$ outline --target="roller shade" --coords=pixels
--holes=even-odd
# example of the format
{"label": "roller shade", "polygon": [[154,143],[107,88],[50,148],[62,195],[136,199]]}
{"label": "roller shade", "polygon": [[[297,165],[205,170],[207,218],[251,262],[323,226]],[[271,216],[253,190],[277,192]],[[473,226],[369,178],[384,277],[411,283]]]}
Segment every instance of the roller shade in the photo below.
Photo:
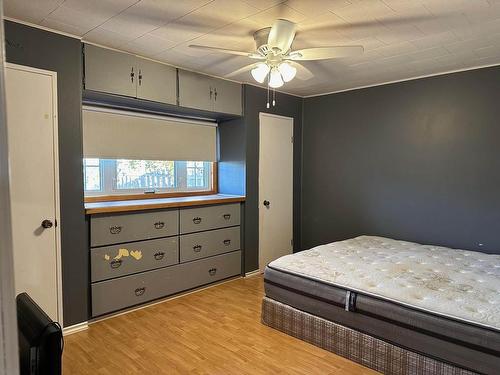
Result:
{"label": "roller shade", "polygon": [[207,121],[186,120],[168,117],[147,115],[124,111],[119,111],[88,107],[83,108],[83,147],[84,157],[89,158],[114,159],[159,160],[216,161],[216,123]]}

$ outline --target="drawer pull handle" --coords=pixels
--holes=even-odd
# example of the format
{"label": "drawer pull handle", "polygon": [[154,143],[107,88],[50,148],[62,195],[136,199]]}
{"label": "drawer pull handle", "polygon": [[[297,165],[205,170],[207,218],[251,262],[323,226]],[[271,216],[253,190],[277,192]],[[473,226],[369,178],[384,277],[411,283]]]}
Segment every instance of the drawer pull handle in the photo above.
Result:
{"label": "drawer pull handle", "polygon": [[141,287],[141,288],[134,289],[136,290],[134,291],[136,296],[142,296],[145,292],[146,288],[145,287]]}
{"label": "drawer pull handle", "polygon": [[194,251],[196,252],[200,252],[202,248],[202,246],[200,245],[195,245],[193,248]]}
{"label": "drawer pull handle", "polygon": [[120,267],[123,261],[120,259],[115,259],[110,262],[110,266],[112,269],[116,269],[116,268]]}
{"label": "drawer pull handle", "polygon": [[202,220],[203,219],[199,217],[195,217],[194,219],[193,217],[193,223],[196,224],[200,224]]}
{"label": "drawer pull handle", "polygon": [[231,244],[231,240],[229,239],[224,240],[223,242],[225,246],[229,246]]}
{"label": "drawer pull handle", "polygon": [[230,220],[231,216],[231,214],[224,214],[223,217],[225,220]]}
{"label": "drawer pull handle", "polygon": [[119,234],[121,232],[122,228],[122,226],[113,226],[109,228],[110,233],[114,235],[115,234]]}
{"label": "drawer pull handle", "polygon": [[210,270],[209,268],[209,272],[208,270],[210,276],[215,276],[217,271],[217,268],[211,268]]}
{"label": "drawer pull handle", "polygon": [[158,261],[163,259],[165,255],[165,252],[158,252],[154,254],[154,255],[155,260],[159,260]]}
{"label": "drawer pull handle", "polygon": [[161,222],[158,222],[154,223],[155,230],[156,229],[163,229],[165,227],[165,223],[160,221]]}

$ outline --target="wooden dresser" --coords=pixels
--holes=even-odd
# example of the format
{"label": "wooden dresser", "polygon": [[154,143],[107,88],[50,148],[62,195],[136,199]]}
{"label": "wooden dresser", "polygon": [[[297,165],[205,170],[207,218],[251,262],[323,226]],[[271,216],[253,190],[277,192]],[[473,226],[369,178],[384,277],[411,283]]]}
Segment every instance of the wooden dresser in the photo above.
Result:
{"label": "wooden dresser", "polygon": [[92,317],[96,317],[187,290],[242,274],[242,267],[240,219],[241,203],[233,203],[141,211],[135,212],[94,214],[90,216],[90,244]]}

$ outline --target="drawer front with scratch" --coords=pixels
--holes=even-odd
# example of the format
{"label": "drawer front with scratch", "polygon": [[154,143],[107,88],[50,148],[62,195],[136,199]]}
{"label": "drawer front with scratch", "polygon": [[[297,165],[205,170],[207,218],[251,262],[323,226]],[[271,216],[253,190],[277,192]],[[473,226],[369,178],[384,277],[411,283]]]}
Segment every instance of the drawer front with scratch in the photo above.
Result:
{"label": "drawer front with scratch", "polygon": [[166,238],[108,246],[91,249],[91,281],[94,282],[163,267],[173,265],[178,263],[178,236]]}

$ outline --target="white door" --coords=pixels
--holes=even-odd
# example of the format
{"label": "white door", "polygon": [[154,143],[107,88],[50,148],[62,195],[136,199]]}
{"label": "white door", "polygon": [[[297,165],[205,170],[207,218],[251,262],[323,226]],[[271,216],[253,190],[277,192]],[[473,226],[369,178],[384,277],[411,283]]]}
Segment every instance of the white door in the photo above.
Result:
{"label": "white door", "polygon": [[11,205],[14,265],[14,279],[16,295],[26,291],[42,309],[54,320],[62,322],[59,294],[60,280],[59,231],[56,225],[59,216],[58,201],[56,90],[56,73],[14,65],[8,65],[6,71],[6,93]]}
{"label": "white door", "polygon": [[262,272],[268,263],[284,255],[292,253],[293,249],[292,243],[293,237],[293,118],[260,113],[259,180],[259,268]]}

